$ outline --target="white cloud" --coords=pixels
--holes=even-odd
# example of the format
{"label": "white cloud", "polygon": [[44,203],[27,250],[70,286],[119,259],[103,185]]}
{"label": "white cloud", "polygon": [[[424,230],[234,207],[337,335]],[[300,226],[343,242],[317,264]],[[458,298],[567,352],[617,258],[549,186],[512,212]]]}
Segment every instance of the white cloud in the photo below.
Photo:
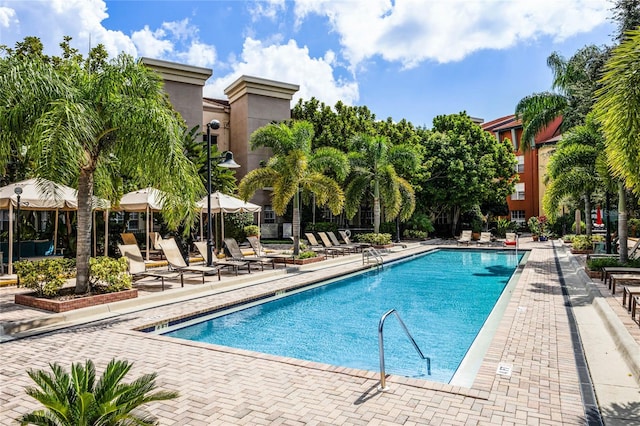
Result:
{"label": "white cloud", "polygon": [[329,105],[334,105],[339,99],[348,105],[358,101],[358,85],[356,81],[336,80],[332,66],[334,59],[334,54],[328,51],[323,58],[311,58],[307,47],[299,47],[293,39],[283,45],[267,45],[260,41],[248,38],[244,42],[243,50],[240,61],[230,64],[233,71],[225,76],[214,79],[210,84],[206,85],[204,90],[205,96],[224,98],[224,89],[242,75],[250,75],[299,85],[300,89],[294,96],[294,103],[300,98],[307,99],[315,97]]}
{"label": "white cloud", "polygon": [[168,40],[161,39],[166,35],[162,29],[154,31],[151,31],[147,25],[142,30],[136,31],[132,34],[131,38],[137,48],[139,55],[145,57],[160,58],[173,50],[173,44]]}
{"label": "white cloud", "polygon": [[262,18],[267,18],[273,20],[277,20],[279,12],[285,9],[285,0],[262,0],[264,1],[259,1],[249,4],[248,9],[253,21],[256,21]]}
{"label": "white cloud", "polygon": [[606,0],[538,0],[534,1],[498,0],[437,0],[433,1],[415,0],[352,0],[346,1],[318,0],[296,0],[295,13],[299,25],[303,23],[305,17],[311,13],[327,17],[334,31],[339,34],[344,56],[353,67],[377,55],[388,61],[398,61],[408,68],[428,60],[443,62],[457,61],[474,52],[484,49],[504,49],[524,41],[546,36],[558,42],[577,34],[588,31],[606,22],[611,4]]}
{"label": "white cloud", "polygon": [[50,0],[48,1],[12,1],[11,5],[19,19],[10,20],[7,26],[8,31],[0,33],[1,37],[0,44],[15,45],[15,42],[23,40],[27,36],[36,36],[40,38],[47,54],[60,54],[58,44],[63,41],[63,37],[68,35],[72,37],[72,46],[78,48],[81,52],[86,53],[90,46],[94,46],[100,43],[104,44],[111,57],[123,51],[136,56],[136,49],[131,39],[121,32],[108,30],[102,26],[101,22],[108,17],[106,10],[106,3],[102,0]]}
{"label": "white cloud", "polygon": [[16,18],[15,10],[7,7],[0,7],[0,27],[9,27],[9,26],[13,20],[17,25],[18,22]]}
{"label": "white cloud", "polygon": [[213,46],[195,41],[191,43],[186,52],[177,53],[177,59],[181,62],[195,66],[204,67],[210,67],[214,65],[216,61],[216,51]]}

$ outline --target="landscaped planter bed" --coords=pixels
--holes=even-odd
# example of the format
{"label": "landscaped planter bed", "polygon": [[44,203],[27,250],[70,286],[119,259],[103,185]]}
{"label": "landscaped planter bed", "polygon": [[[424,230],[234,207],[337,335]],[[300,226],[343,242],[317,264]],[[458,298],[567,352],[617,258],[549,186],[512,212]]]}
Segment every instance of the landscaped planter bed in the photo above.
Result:
{"label": "landscaped planter bed", "polygon": [[138,289],[131,289],[123,291],[72,298],[64,300],[54,299],[49,299],[35,296],[35,293],[23,294],[16,294],[14,303],[35,308],[60,313],[82,308],[100,305],[130,299],[138,297]]}

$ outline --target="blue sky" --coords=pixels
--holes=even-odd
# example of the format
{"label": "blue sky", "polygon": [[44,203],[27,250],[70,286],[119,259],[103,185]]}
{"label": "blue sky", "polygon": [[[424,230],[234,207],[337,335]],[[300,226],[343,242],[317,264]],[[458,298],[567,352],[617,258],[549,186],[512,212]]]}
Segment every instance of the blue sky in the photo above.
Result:
{"label": "blue sky", "polygon": [[242,73],[301,85],[294,101],[315,97],[330,105],[340,100],[349,105],[365,105],[380,119],[407,119],[415,125],[430,127],[434,116],[465,111],[472,116],[490,120],[513,113],[516,103],[525,95],[550,89],[552,75],[546,65],[546,57],[555,50],[568,58],[581,46],[610,44],[614,28],[610,21],[611,3],[607,0],[270,0],[259,1],[184,0],[0,0],[0,44],[12,46],[26,36],[37,36],[44,42],[46,53],[59,54],[58,46],[64,35],[73,36],[73,46],[85,53],[90,45],[104,44],[112,56],[123,51],[137,57],[150,57],[210,68],[214,72],[204,88],[205,96],[224,98],[224,89]]}

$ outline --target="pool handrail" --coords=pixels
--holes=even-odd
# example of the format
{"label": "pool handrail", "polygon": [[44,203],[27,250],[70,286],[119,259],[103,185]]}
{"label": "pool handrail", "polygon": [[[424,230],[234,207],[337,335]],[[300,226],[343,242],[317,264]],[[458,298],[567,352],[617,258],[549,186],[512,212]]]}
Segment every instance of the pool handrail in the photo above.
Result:
{"label": "pool handrail", "polygon": [[397,309],[392,309],[383,314],[379,322],[378,332],[380,367],[380,384],[378,388],[381,392],[386,390],[385,364],[384,359],[384,352],[383,329],[386,318],[393,313],[395,315],[406,334],[421,358],[427,360],[427,371],[428,375],[431,375],[431,365],[430,358],[425,356],[422,352],[403,321],[396,310]]}

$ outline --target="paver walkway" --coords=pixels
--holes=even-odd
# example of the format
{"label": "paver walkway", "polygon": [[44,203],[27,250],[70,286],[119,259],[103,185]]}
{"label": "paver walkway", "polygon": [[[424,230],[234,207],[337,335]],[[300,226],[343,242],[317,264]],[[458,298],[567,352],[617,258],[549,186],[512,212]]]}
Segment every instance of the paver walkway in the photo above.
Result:
{"label": "paver walkway", "polygon": [[[100,371],[112,357],[126,359],[135,363],[128,380],[145,373],[157,372],[159,387],[179,391],[179,399],[148,405],[163,425],[283,424],[336,425],[340,424],[469,425],[479,424],[524,425],[594,424],[598,416],[586,416],[572,338],[572,332],[555,257],[556,252],[566,255],[562,246],[549,242],[535,244],[473,385],[466,388],[395,376],[387,377],[388,392],[378,392],[379,376],[375,373],[277,357],[212,345],[179,341],[161,336],[141,333],[132,329],[285,288],[325,276],[329,270],[317,265],[297,275],[278,273],[265,274],[266,283],[235,284],[224,277],[218,293],[189,293],[192,299],[138,311],[125,310],[112,312],[113,317],[63,328],[43,334],[5,342],[0,345],[0,424],[6,424],[39,406],[23,392],[31,383],[25,372],[27,368],[45,369],[50,362],[58,362],[67,368],[73,362],[92,358]],[[0,289],[0,323],[41,315],[40,311],[11,309],[8,300],[13,289]],[[607,297],[607,302],[637,344],[640,340],[633,329],[637,324],[625,318],[618,299]],[[361,266],[361,258],[355,255],[351,262],[335,264],[330,273],[342,274]],[[634,407],[626,407],[625,415],[630,424],[635,424]]]}

